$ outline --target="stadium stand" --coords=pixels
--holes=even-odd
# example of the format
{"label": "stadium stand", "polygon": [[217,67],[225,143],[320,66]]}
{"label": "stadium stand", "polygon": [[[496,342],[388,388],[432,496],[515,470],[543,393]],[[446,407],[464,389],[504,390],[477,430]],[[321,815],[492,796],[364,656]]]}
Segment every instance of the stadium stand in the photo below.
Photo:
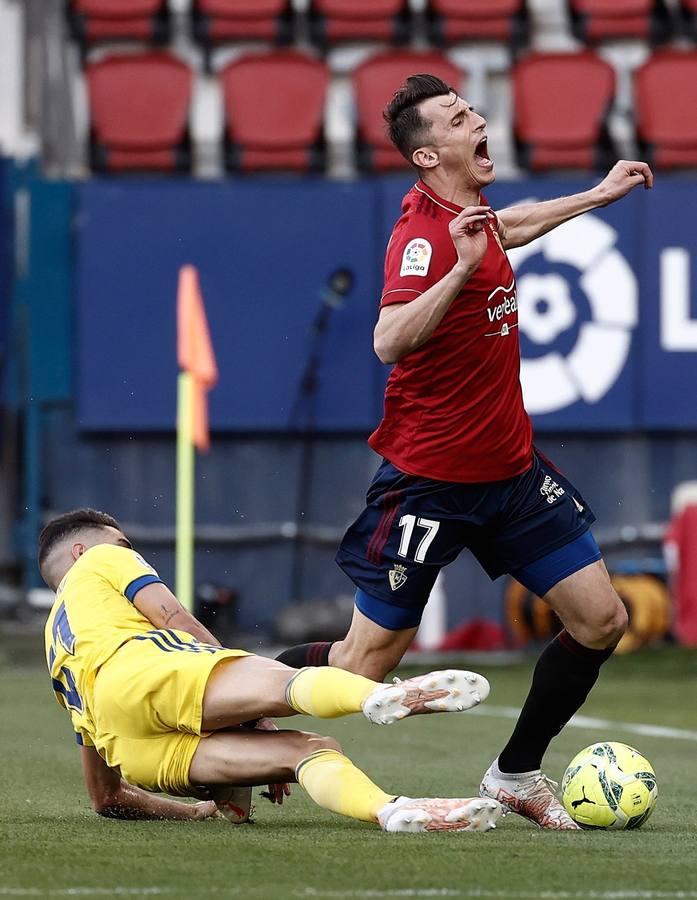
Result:
{"label": "stadium stand", "polygon": [[355,69],[353,76],[354,95],[357,113],[357,160],[359,168],[366,170],[384,170],[404,168],[409,165],[390,143],[385,132],[382,112],[397,86],[403,82],[408,75],[423,72],[429,72],[439,77],[448,84],[459,90],[465,77],[463,72],[441,54],[435,51],[423,52],[394,50],[380,53],[370,58]]}
{"label": "stadium stand", "polygon": [[513,82],[515,109],[514,130],[520,164],[533,170],[568,169],[591,170],[605,164],[609,140],[606,129],[606,121],[615,86],[615,75],[611,66],[589,50],[573,54],[531,54],[513,68]]}
{"label": "stadium stand", "polygon": [[197,41],[203,46],[206,57],[206,67],[208,68],[211,50],[220,44],[248,40],[261,40],[278,44],[287,44],[293,41],[294,25],[292,3],[288,0],[194,0],[191,9],[193,34]]}
{"label": "stadium stand", "polygon": [[322,46],[348,40],[377,40],[399,44],[408,40],[410,33],[410,12],[407,0],[312,0],[309,10],[309,24],[312,40]]}
{"label": "stadium stand", "polygon": [[598,0],[569,0],[569,7],[574,35],[586,43],[622,38],[648,40],[656,42],[667,39],[670,31],[670,18],[663,0]]}
{"label": "stadium stand", "polygon": [[426,13],[428,33],[430,41],[437,45],[449,44],[460,41],[479,40],[493,40],[510,43],[517,47],[527,39],[528,29],[527,9],[524,0],[429,0]]}
{"label": "stadium stand", "polygon": [[697,51],[663,50],[654,54],[635,74],[635,110],[637,134],[643,151],[657,168],[665,169],[697,167],[697,121],[694,114],[697,104]]}
{"label": "stadium stand", "polygon": [[221,73],[226,119],[226,165],[229,170],[242,171],[281,169],[308,171],[320,169],[324,166],[323,127],[324,106],[330,72],[323,62],[294,50],[279,50],[266,53],[250,54],[229,64]]}
{"label": "stadium stand", "polygon": [[182,61],[164,52],[112,56],[89,64],[86,69],[91,128],[90,152],[92,168],[97,171],[151,170],[166,172],[189,170],[191,161],[188,133],[188,118],[193,76],[192,70]]}
{"label": "stadium stand", "polygon": [[68,7],[69,22],[72,35],[80,44],[84,52],[87,46],[101,41],[134,40],[155,44],[166,44],[170,37],[170,18],[167,0],[70,0]]}

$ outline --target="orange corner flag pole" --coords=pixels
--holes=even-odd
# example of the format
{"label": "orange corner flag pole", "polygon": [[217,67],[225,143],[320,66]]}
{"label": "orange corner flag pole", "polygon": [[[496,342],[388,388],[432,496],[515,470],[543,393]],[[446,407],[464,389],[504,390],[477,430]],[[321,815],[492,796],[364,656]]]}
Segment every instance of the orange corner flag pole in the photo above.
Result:
{"label": "orange corner flag pole", "polygon": [[180,269],[177,305],[177,351],[179,368],[191,374],[194,385],[194,393],[191,428],[191,435],[194,445],[203,453],[209,449],[208,415],[206,394],[218,381],[218,372],[196,268],[188,264]]}
{"label": "orange corner flag pole", "polygon": [[194,566],[195,448],[207,453],[210,445],[208,422],[207,393],[217,383],[218,372],[200,288],[197,270],[191,264],[180,268],[177,299],[177,356],[180,369],[178,380],[177,407],[176,545],[176,593],[179,600],[190,612],[193,608]]}

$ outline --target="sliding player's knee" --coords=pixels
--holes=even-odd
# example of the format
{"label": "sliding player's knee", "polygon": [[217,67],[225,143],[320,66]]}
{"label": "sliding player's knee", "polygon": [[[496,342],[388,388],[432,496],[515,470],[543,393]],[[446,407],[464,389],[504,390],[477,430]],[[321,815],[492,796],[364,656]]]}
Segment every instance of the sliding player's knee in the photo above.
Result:
{"label": "sliding player's knee", "polygon": [[343,754],[343,749],[340,743],[335,738],[328,736],[312,735],[312,752],[315,752],[319,750],[332,750]]}
{"label": "sliding player's knee", "polygon": [[293,773],[298,763],[315,753],[322,750],[333,750],[337,752],[343,753],[343,749],[338,741],[332,737],[320,735],[315,733],[307,732],[296,732],[293,742],[293,751],[289,760],[289,765]]}

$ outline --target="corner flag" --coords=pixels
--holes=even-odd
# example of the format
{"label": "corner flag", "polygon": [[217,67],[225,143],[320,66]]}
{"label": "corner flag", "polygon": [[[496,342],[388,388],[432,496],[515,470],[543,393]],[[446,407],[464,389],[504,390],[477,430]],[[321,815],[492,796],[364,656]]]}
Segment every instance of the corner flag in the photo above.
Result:
{"label": "corner flag", "polygon": [[176,537],[176,595],[186,609],[193,611],[194,561],[195,459],[194,447],[206,453],[210,445],[207,402],[207,392],[217,383],[218,371],[207,321],[196,268],[190,265],[180,268],[177,299],[177,358],[181,370],[178,377],[177,408]]}
{"label": "corner flag", "polygon": [[178,364],[184,372],[190,374],[193,384],[193,392],[190,426],[190,435],[194,445],[201,451],[206,452],[210,445],[208,424],[207,393],[218,381],[218,370],[211,340],[196,268],[187,264],[180,269],[177,303],[177,346]]}

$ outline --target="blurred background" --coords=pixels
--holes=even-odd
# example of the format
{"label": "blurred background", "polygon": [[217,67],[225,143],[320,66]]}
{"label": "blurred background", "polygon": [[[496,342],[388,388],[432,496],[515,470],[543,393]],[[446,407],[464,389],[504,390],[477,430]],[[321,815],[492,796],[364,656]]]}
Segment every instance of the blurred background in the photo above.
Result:
{"label": "blurred background", "polygon": [[[386,241],[414,175],[385,139],[380,110],[408,73],[428,71],[444,77],[485,114],[498,179],[487,195],[493,207],[570,193],[595,184],[617,158],[647,159],[656,170],[656,187],[574,221],[511,255],[518,277],[523,388],[540,447],[578,485],[598,517],[595,532],[633,622],[621,649],[674,641],[697,646],[697,155],[697,0],[118,0],[0,0],[0,657],[13,660],[35,647],[52,598],[42,587],[35,563],[36,536],[47,517],[82,505],[104,509],[118,518],[137,547],[173,586],[175,525],[176,291],[179,268],[188,262],[198,269],[221,378],[210,396],[212,450],[197,459],[196,612],[223,640],[253,649],[343,636],[351,611],[353,588],[332,561],[344,529],[360,511],[377,460],[365,440],[379,420],[387,370],[371,352]],[[516,650],[546,639],[556,626],[541,603],[506,578],[492,584],[465,553],[438,581],[418,643],[423,649]]]}

